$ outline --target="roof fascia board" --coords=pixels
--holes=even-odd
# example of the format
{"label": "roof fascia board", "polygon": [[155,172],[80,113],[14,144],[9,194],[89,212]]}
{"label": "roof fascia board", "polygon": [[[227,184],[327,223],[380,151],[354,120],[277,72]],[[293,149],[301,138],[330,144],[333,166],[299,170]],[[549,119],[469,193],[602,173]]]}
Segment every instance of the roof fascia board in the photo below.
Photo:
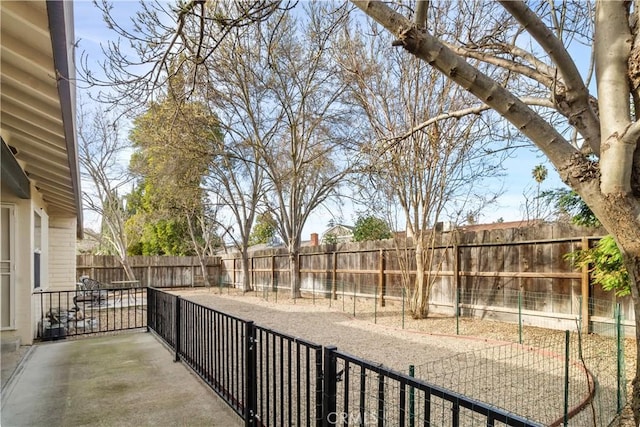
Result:
{"label": "roof fascia board", "polygon": [[75,121],[76,102],[75,95],[75,88],[71,83],[75,78],[75,70],[70,56],[74,53],[69,51],[69,47],[73,45],[74,40],[73,19],[73,2],[67,1],[47,0],[47,7],[53,54],[54,64],[56,71],[63,123],[65,134],[71,179],[74,189],[74,195],[76,200],[77,218],[77,235],[80,239],[83,235],[83,217],[78,158]]}

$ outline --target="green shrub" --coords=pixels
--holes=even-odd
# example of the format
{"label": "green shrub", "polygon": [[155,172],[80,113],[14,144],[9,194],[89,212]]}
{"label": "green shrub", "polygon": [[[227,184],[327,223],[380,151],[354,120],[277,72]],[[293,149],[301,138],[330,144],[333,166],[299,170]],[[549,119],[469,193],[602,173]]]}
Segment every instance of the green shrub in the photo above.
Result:
{"label": "green shrub", "polygon": [[573,265],[581,268],[587,266],[590,270],[594,282],[602,287],[605,291],[614,291],[617,296],[625,296],[631,293],[630,280],[624,264],[622,256],[613,237],[609,235],[601,239],[594,248],[586,250],[578,250],[565,255],[565,258],[571,261]]}

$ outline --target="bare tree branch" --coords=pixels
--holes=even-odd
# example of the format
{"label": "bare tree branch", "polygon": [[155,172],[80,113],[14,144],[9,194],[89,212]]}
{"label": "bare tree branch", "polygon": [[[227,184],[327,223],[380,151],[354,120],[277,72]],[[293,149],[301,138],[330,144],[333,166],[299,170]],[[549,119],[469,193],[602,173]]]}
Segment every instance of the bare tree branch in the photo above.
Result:
{"label": "bare tree branch", "polygon": [[559,90],[559,85],[554,92],[555,101],[559,109],[569,118],[569,122],[583,132],[585,139],[595,153],[600,153],[600,129],[599,122],[591,107],[589,93],[573,60],[562,43],[538,17],[527,6],[522,0],[500,0],[501,5],[526,28],[528,33],[540,44],[550,56],[562,77],[561,83],[566,87],[566,94]]}

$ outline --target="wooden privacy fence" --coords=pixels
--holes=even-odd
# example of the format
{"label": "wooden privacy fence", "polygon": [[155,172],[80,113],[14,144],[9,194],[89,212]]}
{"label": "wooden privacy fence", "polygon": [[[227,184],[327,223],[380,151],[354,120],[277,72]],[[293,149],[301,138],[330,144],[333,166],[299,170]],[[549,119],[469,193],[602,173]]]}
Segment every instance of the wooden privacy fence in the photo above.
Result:
{"label": "wooden privacy fence", "polygon": [[[88,255],[78,255],[76,262],[76,277],[88,276],[104,284],[122,287],[135,286],[151,286],[160,288],[167,287],[203,286],[203,278],[200,265],[197,257],[193,256],[182,257],[178,256],[133,256],[129,258],[129,262],[134,272],[136,279],[136,283],[130,283],[118,258],[114,256]],[[213,284],[217,283],[220,272],[220,257],[208,257],[207,262],[208,280]]]}
{"label": "wooden privacy fence", "polygon": [[[434,261],[429,272],[434,281],[429,301],[432,313],[454,314],[456,309],[463,315],[501,319],[521,312],[548,319],[530,323],[542,326],[571,327],[579,317],[582,325],[593,328],[598,322],[607,324],[613,321],[615,303],[621,301],[624,319],[633,319],[633,308],[628,298],[617,301],[614,295],[591,283],[588,271],[574,269],[563,255],[575,250],[588,248],[601,237],[591,236],[512,242],[468,243],[433,247]],[[415,278],[415,258],[413,249],[398,250],[390,247],[357,249],[352,247],[338,249],[325,246],[304,247],[299,256],[301,292],[335,299],[339,294],[360,297],[376,297],[380,305],[403,297],[403,268],[409,271],[409,278]],[[289,256],[283,248],[254,253],[249,259],[250,284],[257,290],[268,288],[290,288]],[[240,257],[222,259],[222,280],[234,286],[242,284],[242,266]]]}

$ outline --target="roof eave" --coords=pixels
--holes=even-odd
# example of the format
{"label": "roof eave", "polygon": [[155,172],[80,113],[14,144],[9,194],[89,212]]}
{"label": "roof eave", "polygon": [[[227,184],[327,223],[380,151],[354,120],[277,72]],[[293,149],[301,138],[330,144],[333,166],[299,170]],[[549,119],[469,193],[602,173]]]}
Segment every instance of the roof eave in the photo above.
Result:
{"label": "roof eave", "polygon": [[72,83],[75,79],[75,68],[72,56],[74,52],[68,48],[73,45],[74,32],[73,25],[73,3],[54,0],[46,0],[49,26],[51,36],[54,64],[57,75],[57,84],[60,101],[70,173],[76,205],[77,226],[76,231],[79,238],[83,238],[83,224],[82,193],[81,193],[75,121],[76,102],[75,95],[75,88]]}

